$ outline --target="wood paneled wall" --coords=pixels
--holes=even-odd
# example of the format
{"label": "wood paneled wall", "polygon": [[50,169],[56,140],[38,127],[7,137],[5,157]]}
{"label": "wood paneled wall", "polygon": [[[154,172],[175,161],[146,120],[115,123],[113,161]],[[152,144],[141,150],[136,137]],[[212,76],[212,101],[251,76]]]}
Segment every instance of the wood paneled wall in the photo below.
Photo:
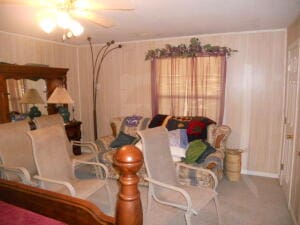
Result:
{"label": "wood paneled wall", "polygon": [[[267,173],[279,173],[283,104],[285,41],[286,34],[285,30],[275,30],[262,32],[248,32],[199,36],[200,41],[204,44],[209,43],[233,48],[239,51],[229,58],[227,68],[226,104],[224,123],[229,125],[232,129],[232,134],[228,142],[228,147],[237,147],[247,150],[243,157],[243,169]],[[112,117],[136,114],[151,117],[150,73],[150,62],[143,59],[147,50],[162,47],[168,43],[173,44],[188,43],[190,37],[123,43],[124,47],[115,51],[105,59],[99,85],[99,101],[98,105],[99,125],[99,135],[106,135],[112,133],[108,122]],[[88,46],[77,47],[37,40],[0,32],[0,61],[22,64],[29,63],[39,63],[59,67],[66,67],[70,69],[68,73],[68,88],[75,103],[75,117],[83,122],[82,131],[84,140],[91,140],[93,136],[92,107],[92,82],[90,50]]]}
{"label": "wood paneled wall", "polygon": [[[286,32],[282,30],[273,31],[233,33],[228,34],[198,36],[203,44],[209,43],[233,48],[239,51],[228,59],[227,73],[226,104],[224,123],[229,125],[232,129],[232,134],[228,143],[229,147],[239,147],[246,150],[243,159],[243,169],[267,173],[274,173],[278,174],[279,170],[283,104],[285,41]],[[124,47],[116,51],[105,59],[100,79],[99,94],[99,135],[106,135],[112,133],[108,121],[115,116],[122,116],[135,114],[147,116],[151,116],[150,77],[150,62],[144,60],[145,52],[150,49],[161,47],[168,43],[173,44],[188,43],[190,37],[123,43]],[[80,83],[82,107],[82,119],[84,123],[84,136],[89,140],[92,136],[91,88],[91,63],[89,47],[79,47]]]}
{"label": "wood paneled wall", "polygon": [[77,48],[73,46],[64,45],[36,39],[31,38],[17,35],[0,32],[0,62],[4,62],[20,64],[34,63],[39,64],[45,64],[50,66],[57,67],[69,68],[67,75],[67,85],[71,96],[75,102],[75,117],[80,120],[80,103],[79,99],[80,94],[79,90],[78,73],[78,68]]}
{"label": "wood paneled wall", "polygon": [[287,44],[288,46],[294,42],[299,39],[300,35],[300,16],[298,16],[298,18],[294,21],[293,22],[293,23],[288,26],[287,33]]}

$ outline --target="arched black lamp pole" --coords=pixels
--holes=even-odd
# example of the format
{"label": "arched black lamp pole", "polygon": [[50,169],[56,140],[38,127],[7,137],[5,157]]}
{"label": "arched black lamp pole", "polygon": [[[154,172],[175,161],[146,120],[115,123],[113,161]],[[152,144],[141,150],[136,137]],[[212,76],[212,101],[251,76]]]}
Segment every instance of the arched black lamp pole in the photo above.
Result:
{"label": "arched black lamp pole", "polygon": [[93,96],[93,115],[94,135],[94,140],[98,139],[97,124],[97,86],[99,79],[102,64],[105,57],[114,50],[122,47],[122,45],[120,45],[113,47],[114,43],[115,44],[114,40],[111,41],[106,43],[105,45],[101,47],[97,53],[96,58],[94,56],[93,46],[91,41],[91,37],[88,37],[87,39],[89,43],[92,59],[92,66],[93,72],[92,70],[93,75],[92,79],[93,83],[92,82]]}

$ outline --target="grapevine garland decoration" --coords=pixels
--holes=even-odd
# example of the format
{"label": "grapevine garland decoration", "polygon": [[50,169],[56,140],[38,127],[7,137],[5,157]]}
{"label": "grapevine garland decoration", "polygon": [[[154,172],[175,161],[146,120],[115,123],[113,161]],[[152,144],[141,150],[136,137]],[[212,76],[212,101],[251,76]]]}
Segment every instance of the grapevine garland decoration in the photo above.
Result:
{"label": "grapevine garland decoration", "polygon": [[192,38],[190,39],[190,43],[187,47],[185,44],[181,44],[177,46],[173,46],[169,44],[166,44],[165,48],[161,48],[161,49],[158,48],[154,50],[149,50],[146,54],[145,60],[151,60],[159,58],[176,57],[189,57],[206,56],[210,56],[223,55],[230,56],[233,52],[237,52],[238,51],[227,47],[216,46],[209,44],[203,45],[202,47],[201,43],[198,38]]}

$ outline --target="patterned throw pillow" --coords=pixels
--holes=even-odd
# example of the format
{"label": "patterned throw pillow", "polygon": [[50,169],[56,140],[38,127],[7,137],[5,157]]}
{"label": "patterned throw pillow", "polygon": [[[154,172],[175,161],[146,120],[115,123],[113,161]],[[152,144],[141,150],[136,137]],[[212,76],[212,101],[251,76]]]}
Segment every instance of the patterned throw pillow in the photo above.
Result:
{"label": "patterned throw pillow", "polygon": [[144,117],[140,116],[137,116],[133,115],[135,116],[130,116],[125,118],[126,124],[126,126],[131,127],[137,127],[139,123],[139,121]]}
{"label": "patterned throw pillow", "polygon": [[201,121],[197,120],[192,120],[188,125],[187,129],[187,133],[189,142],[194,141],[192,140],[200,139],[201,135],[204,131],[206,128],[206,124]]}
{"label": "patterned throw pillow", "polygon": [[137,138],[124,133],[125,132],[120,131],[119,135],[117,137],[110,145],[111,148],[119,148],[125,145],[128,145],[136,143],[137,139]]}
{"label": "patterned throw pillow", "polygon": [[198,139],[206,140],[207,136],[207,126],[215,122],[206,117],[194,117],[190,122],[188,125],[187,129],[187,133],[189,142]]}
{"label": "patterned throw pillow", "polygon": [[150,118],[138,116],[127,116],[129,117],[124,117],[124,118],[121,123],[119,130],[126,134],[135,137],[139,137],[137,136],[137,132],[138,130],[142,130],[147,129]]}
{"label": "patterned throw pillow", "polygon": [[188,164],[195,163],[198,158],[202,155],[205,150],[206,150],[207,146],[203,141],[199,140],[195,140],[191,142],[190,142],[189,146],[186,152],[186,156],[183,161]]}

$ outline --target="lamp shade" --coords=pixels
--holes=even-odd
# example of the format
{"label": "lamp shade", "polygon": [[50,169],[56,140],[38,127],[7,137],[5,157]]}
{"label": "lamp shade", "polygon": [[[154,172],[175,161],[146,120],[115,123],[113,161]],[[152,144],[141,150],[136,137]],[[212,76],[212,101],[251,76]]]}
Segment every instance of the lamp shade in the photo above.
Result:
{"label": "lamp shade", "polygon": [[65,88],[61,87],[56,87],[56,88],[51,95],[47,101],[47,103],[54,104],[73,104],[74,102],[70,96],[68,92]]}
{"label": "lamp shade", "polygon": [[44,102],[44,101],[41,97],[36,89],[31,89],[27,90],[20,101],[20,103],[27,104],[43,104]]}

